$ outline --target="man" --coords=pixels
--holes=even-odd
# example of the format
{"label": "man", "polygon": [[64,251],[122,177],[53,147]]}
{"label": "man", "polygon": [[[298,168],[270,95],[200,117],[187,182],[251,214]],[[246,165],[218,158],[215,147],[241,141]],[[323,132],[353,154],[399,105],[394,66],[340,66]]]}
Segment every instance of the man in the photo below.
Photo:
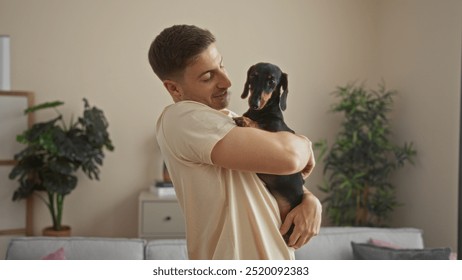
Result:
{"label": "man", "polygon": [[[303,170],[308,174],[315,165],[310,141],[306,137],[284,132],[274,133],[252,128],[237,127],[231,117],[236,115],[227,110],[230,96],[228,89],[231,84],[223,64],[223,58],[216,48],[214,36],[208,31],[195,26],[175,25],[162,31],[152,43],[149,52],[149,61],[154,71],[163,83],[175,103],[165,108],[157,123],[157,139],[176,191],[185,218],[188,255],[190,259],[294,259],[294,250],[305,244],[310,238],[318,233],[321,219],[321,206],[318,199],[306,189],[302,203],[291,211],[282,224],[275,199],[268,191],[255,173],[290,174]],[[283,237],[293,223],[295,227],[287,245]]]}

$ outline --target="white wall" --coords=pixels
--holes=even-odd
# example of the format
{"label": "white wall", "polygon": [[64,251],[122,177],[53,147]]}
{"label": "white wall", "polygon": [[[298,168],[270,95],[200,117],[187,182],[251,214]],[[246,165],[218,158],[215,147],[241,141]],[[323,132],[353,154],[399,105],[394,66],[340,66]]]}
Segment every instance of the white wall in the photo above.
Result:
{"label": "white wall", "polygon": [[[423,184],[422,188],[432,190],[436,188],[432,182],[444,182],[454,193],[456,180],[458,119],[450,119],[458,114],[459,96],[455,85],[443,95],[448,106],[435,108],[434,101],[411,102],[422,91],[408,90],[393,68],[405,69],[412,45],[421,43],[412,39],[399,58],[382,46],[388,38],[396,39],[396,29],[409,24],[407,12],[416,23],[422,20],[412,12],[412,6],[419,6],[423,13],[434,11],[434,4],[451,13],[448,20],[461,17],[453,8],[460,8],[460,1],[399,1],[363,0],[303,0],[281,1],[276,0],[230,1],[199,0],[195,1],[163,0],[112,1],[0,0],[0,33],[11,35],[12,59],[12,89],[35,91],[39,102],[61,99],[67,103],[63,111],[68,115],[81,113],[83,97],[104,110],[110,124],[110,131],[116,150],[108,154],[103,168],[101,181],[93,182],[82,177],[76,190],[65,201],[64,223],[72,225],[74,235],[126,236],[135,237],[137,230],[137,195],[153,181],[161,178],[160,169],[161,159],[155,143],[155,122],[163,107],[172,102],[153,73],[147,61],[147,50],[152,39],[164,28],[173,24],[188,23],[208,28],[215,34],[233,84],[231,109],[240,112],[245,111],[246,103],[239,98],[247,69],[251,64],[261,61],[277,63],[289,74],[289,93],[287,121],[293,129],[315,140],[334,136],[340,118],[327,113],[333,100],[330,94],[337,86],[356,80],[365,81],[373,88],[383,76],[389,86],[397,88],[402,94],[397,103],[397,117],[405,120],[397,126],[396,138],[414,140],[421,156],[416,167],[408,170],[418,178],[412,179],[397,176],[397,185]],[[436,201],[449,221],[440,221],[449,234],[441,235],[430,230],[427,224],[416,216],[429,216],[435,206],[429,203],[430,192],[415,197],[406,190],[400,190],[400,197],[405,204],[396,220],[396,225],[424,227],[430,244],[454,244],[456,228],[451,228],[456,207],[454,202]],[[422,139],[429,137],[417,116],[408,115],[411,107],[418,107],[419,112],[433,110],[439,121],[451,122],[444,132],[445,146],[438,145],[438,153],[445,153],[447,159],[437,162],[438,166],[448,166],[449,173],[431,174],[423,163],[430,155],[425,152],[428,148]],[[50,222],[44,206],[36,200],[36,234]],[[444,59],[460,60],[460,39],[458,53],[447,52],[446,41],[454,42],[451,33],[446,32],[438,38],[442,40],[440,50],[445,52]],[[322,167],[320,163],[309,182],[309,187],[317,194],[316,185],[320,182]],[[50,118],[51,112],[38,114],[38,120]],[[415,216],[402,217],[409,211],[419,211]],[[453,83],[441,74],[442,84]],[[408,3],[408,10],[400,11],[403,2]],[[432,56],[430,63],[439,62],[439,56]],[[460,75],[460,69],[452,65],[455,75]],[[394,18],[398,14],[403,18],[395,23]],[[425,96],[436,95],[434,89]],[[418,61],[424,53],[416,54]],[[409,126],[417,128],[408,131]],[[460,24],[454,31],[460,30]]]}

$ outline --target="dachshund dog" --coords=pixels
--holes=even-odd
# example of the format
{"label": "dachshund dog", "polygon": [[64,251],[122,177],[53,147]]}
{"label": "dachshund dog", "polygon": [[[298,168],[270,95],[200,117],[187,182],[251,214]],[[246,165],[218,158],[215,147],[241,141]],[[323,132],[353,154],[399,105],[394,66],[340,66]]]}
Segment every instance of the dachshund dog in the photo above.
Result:
{"label": "dachshund dog", "polygon": [[[250,109],[241,117],[233,118],[237,125],[243,127],[254,127],[273,132],[286,131],[293,133],[295,132],[285,124],[282,112],[287,108],[288,84],[287,74],[282,72],[278,66],[268,63],[259,63],[250,67],[247,73],[247,78],[241,98],[245,99],[250,95],[248,101]],[[271,193],[276,198],[283,222],[288,212],[302,202],[304,180],[301,171],[294,174],[288,175],[257,174]],[[285,237],[287,242],[288,237],[292,233],[293,225]]]}

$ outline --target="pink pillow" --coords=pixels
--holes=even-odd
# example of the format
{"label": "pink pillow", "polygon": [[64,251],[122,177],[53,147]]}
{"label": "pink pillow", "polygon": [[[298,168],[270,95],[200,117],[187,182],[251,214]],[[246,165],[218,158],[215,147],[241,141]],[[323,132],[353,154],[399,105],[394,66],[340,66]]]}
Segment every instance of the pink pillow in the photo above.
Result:
{"label": "pink pillow", "polygon": [[369,238],[369,244],[380,247],[383,247],[393,249],[401,249],[403,248],[395,244],[385,241],[371,238],[370,240]]}
{"label": "pink pillow", "polygon": [[62,247],[60,248],[54,252],[51,253],[43,257],[42,256],[42,260],[64,260],[66,259],[64,253],[64,248]]}

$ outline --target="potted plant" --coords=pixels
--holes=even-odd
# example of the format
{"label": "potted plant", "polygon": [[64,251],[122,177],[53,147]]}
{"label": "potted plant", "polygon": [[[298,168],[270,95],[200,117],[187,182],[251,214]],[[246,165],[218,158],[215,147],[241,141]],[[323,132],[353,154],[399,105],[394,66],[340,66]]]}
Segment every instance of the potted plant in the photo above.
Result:
{"label": "potted plant", "polygon": [[393,97],[397,92],[386,90],[384,85],[379,85],[378,91],[367,90],[362,86],[352,84],[342,87],[338,87],[334,94],[340,101],[332,106],[332,112],[343,113],[344,117],[341,128],[336,137],[332,146],[328,147],[326,139],[315,143],[315,148],[320,151],[319,157],[324,163],[324,182],[319,188],[328,195],[323,202],[326,206],[326,214],[335,226],[385,226],[389,216],[398,204],[395,193],[395,189],[390,180],[391,173],[408,162],[412,163],[416,152],[411,143],[405,143],[400,146],[393,143],[390,139],[391,132],[387,115],[392,109]]}
{"label": "potted plant", "polygon": [[49,121],[37,123],[16,137],[17,141],[28,146],[15,155],[16,163],[9,175],[9,179],[18,179],[19,185],[13,195],[13,201],[26,198],[35,193],[47,206],[51,215],[52,227],[44,230],[44,235],[52,235],[57,236],[62,235],[61,231],[68,231],[63,235],[70,235],[69,227],[62,226],[62,220],[64,201],[65,196],[70,194],[77,185],[78,179],[76,172],[80,169],[88,178],[99,180],[100,167],[103,163],[104,148],[110,151],[114,149],[107,130],[108,123],[102,111],[95,107],[91,107],[85,98],[83,116],[74,121],[72,117],[68,125],[64,120],[62,114],[55,108],[65,103],[59,101],[43,103],[25,110],[25,114],[48,108],[54,108],[58,116]]}

